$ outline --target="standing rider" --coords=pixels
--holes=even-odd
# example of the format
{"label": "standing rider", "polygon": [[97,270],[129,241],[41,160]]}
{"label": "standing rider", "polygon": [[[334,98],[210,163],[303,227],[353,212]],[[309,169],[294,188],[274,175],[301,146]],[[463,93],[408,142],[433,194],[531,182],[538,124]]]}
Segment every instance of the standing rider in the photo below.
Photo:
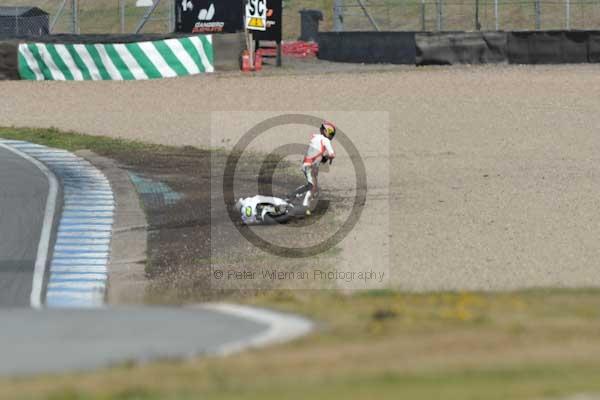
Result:
{"label": "standing rider", "polygon": [[319,164],[329,161],[330,165],[335,157],[335,153],[332,146],[331,141],[335,136],[336,132],[336,127],[330,122],[324,120],[320,127],[320,134],[315,133],[311,136],[307,151],[303,160],[302,171],[306,177],[307,183],[296,190],[292,195],[298,197],[305,192],[303,203],[303,207],[307,207],[306,214],[310,216],[310,211],[308,208],[311,198],[318,196],[319,189],[318,186],[318,180]]}

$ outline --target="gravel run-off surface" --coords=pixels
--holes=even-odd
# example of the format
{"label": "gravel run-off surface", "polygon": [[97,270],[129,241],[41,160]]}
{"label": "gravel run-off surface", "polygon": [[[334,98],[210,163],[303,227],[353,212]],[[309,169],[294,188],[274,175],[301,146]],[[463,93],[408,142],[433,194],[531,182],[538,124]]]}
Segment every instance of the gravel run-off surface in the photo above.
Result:
{"label": "gravel run-off surface", "polygon": [[[500,66],[435,68],[362,69],[340,73],[318,72],[307,74],[282,73],[253,76],[235,74],[157,81],[120,83],[0,82],[0,125],[48,127],[176,145],[231,147],[246,129],[266,116],[284,112],[306,112],[335,120],[358,148],[368,170],[368,195],[361,221],[341,244],[340,266],[358,270],[389,265],[392,286],[412,290],[447,289],[508,289],[537,286],[600,286],[600,271],[597,264],[600,254],[600,162],[600,70],[597,66]],[[331,190],[351,193],[353,171],[348,156],[343,152],[321,184]],[[287,129],[278,136],[282,142],[305,140],[306,129]],[[268,150],[269,143],[257,144],[259,150]],[[220,111],[252,111],[239,114]]]}

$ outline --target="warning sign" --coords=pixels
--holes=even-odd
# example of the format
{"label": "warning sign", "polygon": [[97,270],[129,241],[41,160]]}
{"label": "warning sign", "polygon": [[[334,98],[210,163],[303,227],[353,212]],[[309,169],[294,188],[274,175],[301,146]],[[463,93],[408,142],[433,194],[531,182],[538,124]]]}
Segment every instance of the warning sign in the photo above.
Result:
{"label": "warning sign", "polygon": [[265,30],[265,24],[263,20],[259,18],[253,17],[248,20],[247,25],[247,29],[264,30]]}
{"label": "warning sign", "polygon": [[246,29],[250,30],[254,30],[265,31],[267,24],[267,7],[266,0],[248,0],[246,7]]}

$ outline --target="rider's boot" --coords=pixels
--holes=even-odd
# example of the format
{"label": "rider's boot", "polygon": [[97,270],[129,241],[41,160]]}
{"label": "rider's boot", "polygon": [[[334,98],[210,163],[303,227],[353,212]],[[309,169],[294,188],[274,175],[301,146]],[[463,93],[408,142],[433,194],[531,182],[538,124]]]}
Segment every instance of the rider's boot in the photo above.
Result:
{"label": "rider's boot", "polygon": [[299,199],[303,197],[307,191],[311,188],[310,184],[306,184],[299,187],[285,198],[286,201],[291,201],[295,199]]}
{"label": "rider's boot", "polygon": [[310,190],[306,192],[302,205],[304,206],[302,207],[306,207],[308,208],[310,204],[310,202],[312,195],[312,191]]}

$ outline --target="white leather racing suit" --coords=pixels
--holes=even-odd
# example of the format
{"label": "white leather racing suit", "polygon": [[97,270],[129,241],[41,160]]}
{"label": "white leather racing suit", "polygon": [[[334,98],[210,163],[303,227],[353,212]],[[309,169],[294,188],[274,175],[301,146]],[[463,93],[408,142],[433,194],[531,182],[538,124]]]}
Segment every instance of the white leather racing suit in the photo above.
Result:
{"label": "white leather racing suit", "polygon": [[300,194],[305,192],[303,202],[303,206],[308,207],[312,197],[317,195],[319,190],[318,185],[318,178],[319,166],[324,156],[331,160],[336,157],[330,139],[319,133],[312,135],[303,161],[302,170],[307,180],[307,184],[297,189],[295,193]]}

